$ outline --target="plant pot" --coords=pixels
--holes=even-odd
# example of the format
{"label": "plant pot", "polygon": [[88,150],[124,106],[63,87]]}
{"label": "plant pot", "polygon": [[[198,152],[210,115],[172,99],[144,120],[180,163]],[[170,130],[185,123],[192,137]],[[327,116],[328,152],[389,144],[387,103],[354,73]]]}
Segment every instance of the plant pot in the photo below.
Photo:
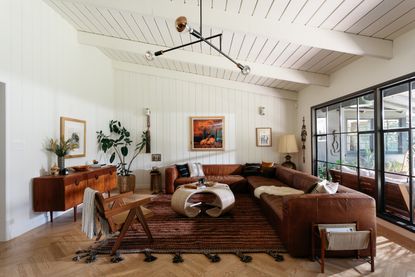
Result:
{"label": "plant pot", "polygon": [[134,193],[135,187],[135,175],[122,176],[118,175],[117,178],[117,183],[120,193],[124,193],[126,192],[133,191]]}

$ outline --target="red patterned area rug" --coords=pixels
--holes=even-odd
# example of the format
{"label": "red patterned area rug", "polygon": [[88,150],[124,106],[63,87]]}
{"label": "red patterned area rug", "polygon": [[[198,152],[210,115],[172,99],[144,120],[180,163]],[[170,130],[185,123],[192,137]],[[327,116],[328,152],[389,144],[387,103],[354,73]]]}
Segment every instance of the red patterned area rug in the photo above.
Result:
{"label": "red patterned area rug", "polygon": [[[146,207],[154,211],[154,216],[147,220],[149,227],[153,236],[154,240],[151,244],[142,229],[138,232],[132,229],[128,231],[119,248],[119,253],[146,253],[169,253],[173,254],[194,253],[206,254],[210,259],[209,254],[229,253],[236,254],[243,260],[244,253],[267,253],[275,258],[278,253],[286,253],[278,235],[261,210],[259,203],[249,194],[235,194],[235,205],[231,211],[217,218],[212,218],[203,212],[193,219],[175,213],[170,206],[171,195],[159,195]],[[97,254],[109,254],[116,238],[113,238],[96,243],[93,247]],[[200,198],[208,195],[194,195],[193,201],[206,200]]]}

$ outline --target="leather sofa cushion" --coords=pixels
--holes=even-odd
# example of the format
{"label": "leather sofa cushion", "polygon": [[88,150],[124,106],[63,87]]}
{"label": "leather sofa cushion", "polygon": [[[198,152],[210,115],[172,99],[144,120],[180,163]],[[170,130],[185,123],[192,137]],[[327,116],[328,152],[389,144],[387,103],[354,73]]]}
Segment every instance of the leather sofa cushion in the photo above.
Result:
{"label": "leather sofa cushion", "polygon": [[273,179],[260,176],[250,176],[246,178],[248,179],[247,180],[251,189],[254,190],[258,187],[263,186],[287,186],[280,181],[276,179]]}
{"label": "leather sofa cushion", "polygon": [[278,165],[276,167],[276,178],[280,181],[288,186],[292,186],[294,176],[298,171],[291,169]]}
{"label": "leather sofa cushion", "polygon": [[229,175],[242,175],[243,167],[242,165],[238,164],[203,164],[203,169],[205,176],[213,175],[214,176],[220,175],[224,176]]}
{"label": "leather sofa cushion", "polygon": [[303,190],[305,192],[309,192],[312,187],[319,181],[319,178],[315,176],[310,175],[305,173],[301,173],[299,172],[294,175],[293,180],[292,187],[299,190]]}
{"label": "leather sofa cushion", "polygon": [[277,223],[281,223],[283,220],[283,197],[281,196],[272,195],[264,193],[262,194],[261,195],[261,199],[266,205],[269,209],[273,211],[273,214],[277,216],[278,218]]}

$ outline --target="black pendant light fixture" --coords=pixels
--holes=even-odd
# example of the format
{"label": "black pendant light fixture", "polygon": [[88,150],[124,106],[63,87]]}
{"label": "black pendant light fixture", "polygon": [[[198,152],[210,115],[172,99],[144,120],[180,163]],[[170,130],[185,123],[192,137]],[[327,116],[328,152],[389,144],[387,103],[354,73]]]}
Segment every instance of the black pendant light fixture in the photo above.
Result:
{"label": "black pendant light fixture", "polygon": [[[175,24],[176,30],[179,32],[187,31],[194,37],[198,40],[188,43],[174,47],[164,50],[157,51],[153,53],[151,51],[147,51],[145,54],[146,59],[150,61],[154,59],[154,56],[159,56],[165,53],[194,44],[203,42],[207,44],[229,60],[237,66],[241,71],[242,75],[248,75],[252,69],[247,65],[243,65],[237,62],[229,56],[222,51],[222,33],[218,34],[208,37],[203,37],[202,32],[202,0],[199,0],[200,12],[200,27],[199,31],[196,30],[189,25],[185,16],[181,16],[176,19]],[[212,44],[209,40],[217,37],[219,37],[220,41],[220,45],[219,48]]]}

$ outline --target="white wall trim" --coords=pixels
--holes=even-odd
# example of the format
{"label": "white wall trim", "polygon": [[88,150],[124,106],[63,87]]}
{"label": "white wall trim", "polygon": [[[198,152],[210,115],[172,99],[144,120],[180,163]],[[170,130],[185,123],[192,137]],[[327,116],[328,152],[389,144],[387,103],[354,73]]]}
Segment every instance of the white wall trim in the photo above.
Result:
{"label": "white wall trim", "polygon": [[139,73],[149,75],[159,76],[171,79],[176,79],[200,84],[211,85],[219,87],[241,90],[261,95],[271,96],[279,98],[297,101],[297,92],[287,90],[272,88],[250,84],[233,81],[198,75],[190,73],[180,72],[172,70],[164,69],[148,66],[127,63],[125,62],[113,61],[113,69]]}

